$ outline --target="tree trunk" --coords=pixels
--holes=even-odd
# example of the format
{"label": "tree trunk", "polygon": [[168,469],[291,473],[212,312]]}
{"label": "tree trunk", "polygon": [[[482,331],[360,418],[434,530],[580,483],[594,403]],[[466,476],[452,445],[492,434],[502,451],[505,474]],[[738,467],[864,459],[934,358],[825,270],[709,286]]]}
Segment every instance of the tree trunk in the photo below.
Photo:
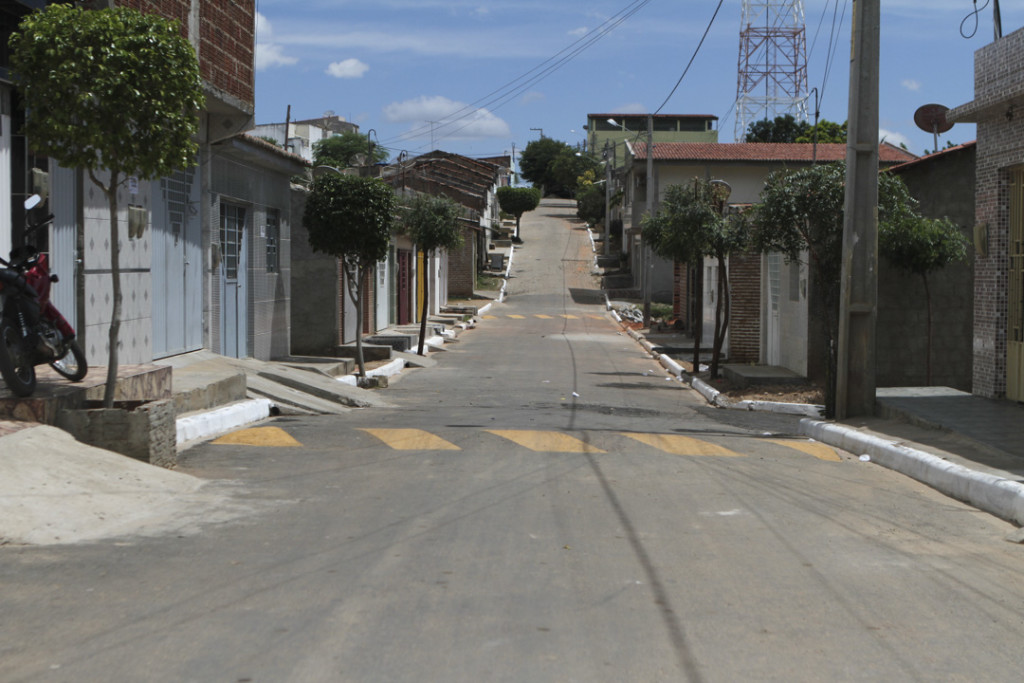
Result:
{"label": "tree trunk", "polygon": [[716,380],[719,376],[718,370],[723,345],[728,326],[729,306],[729,300],[726,258],[719,256],[718,261],[717,295],[715,325],[711,366],[711,378]]}
{"label": "tree trunk", "polygon": [[108,187],[98,183],[107,196],[110,219],[110,240],[112,291],[112,311],[108,339],[109,347],[106,382],[103,400],[104,408],[112,408],[116,392],[118,372],[118,354],[122,299],[120,275],[118,215],[118,202],[117,195],[119,174],[112,172]]}
{"label": "tree trunk", "polygon": [[346,276],[349,281],[349,285],[350,297],[353,290],[352,284],[355,285],[354,289],[355,293],[354,302],[356,306],[357,319],[356,326],[356,358],[359,376],[365,379],[366,374],[362,342],[363,332],[363,308],[365,285],[365,268],[361,266],[355,267],[355,281],[353,284],[351,274],[349,271],[349,266],[345,264]]}
{"label": "tree trunk", "polygon": [[932,368],[931,364],[932,348],[932,312],[929,283],[927,274],[922,273],[922,278],[926,296],[926,386],[932,386]]}
{"label": "tree trunk", "polygon": [[424,274],[424,294],[422,307],[418,349],[418,355],[424,355],[424,349],[426,329],[429,306],[429,283],[430,271],[429,273],[430,254],[425,252],[424,255],[424,266],[426,270]]}

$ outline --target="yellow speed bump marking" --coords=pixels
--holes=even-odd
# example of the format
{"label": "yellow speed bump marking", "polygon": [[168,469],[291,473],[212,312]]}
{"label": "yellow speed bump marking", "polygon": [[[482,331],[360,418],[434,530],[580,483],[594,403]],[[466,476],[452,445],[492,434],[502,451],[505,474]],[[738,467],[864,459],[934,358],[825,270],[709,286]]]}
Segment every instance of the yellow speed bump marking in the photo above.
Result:
{"label": "yellow speed bump marking", "polygon": [[835,449],[822,443],[818,442],[795,440],[781,440],[769,439],[773,443],[797,450],[822,460],[836,462],[841,462],[841,459]]}
{"label": "yellow speed bump marking", "polygon": [[507,317],[513,319],[525,319],[525,316],[516,314],[508,314]]}
{"label": "yellow speed bump marking", "polygon": [[552,316],[544,314],[535,314],[534,317],[540,319],[552,319]]}
{"label": "yellow speed bump marking", "polygon": [[482,318],[480,319],[488,320],[492,320],[497,319],[496,316],[488,315],[479,316]]}
{"label": "yellow speed bump marking", "polygon": [[232,432],[216,439],[211,443],[223,445],[239,445],[273,447],[299,447],[303,445],[282,429],[277,427],[256,427]]}
{"label": "yellow speed bump marking", "polygon": [[361,430],[377,438],[393,449],[398,450],[461,450],[459,447],[429,432],[417,429],[383,429],[361,428]]}
{"label": "yellow speed bump marking", "polygon": [[621,433],[625,436],[668,453],[685,456],[709,456],[732,457],[744,457],[744,455],[718,445],[687,436],[667,434],[649,434]]}
{"label": "yellow speed bump marking", "polygon": [[605,453],[605,451],[574,437],[560,432],[546,431],[516,430],[485,430],[491,433],[511,441],[521,446],[537,452],[590,453]]}
{"label": "yellow speed bump marking", "polygon": [[570,319],[572,320],[579,319],[578,316],[570,314],[562,314],[561,317],[565,319]]}

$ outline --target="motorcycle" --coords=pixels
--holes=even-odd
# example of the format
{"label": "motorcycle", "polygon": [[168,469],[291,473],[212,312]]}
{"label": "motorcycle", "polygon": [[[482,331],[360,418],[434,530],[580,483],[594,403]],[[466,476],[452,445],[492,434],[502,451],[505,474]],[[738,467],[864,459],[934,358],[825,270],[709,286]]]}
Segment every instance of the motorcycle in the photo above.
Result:
{"label": "motorcycle", "polygon": [[[59,281],[57,274],[50,274],[48,256],[29,244],[11,250],[10,260],[0,260],[0,296],[0,375],[10,390],[18,397],[29,397],[36,388],[36,365],[49,364],[57,373],[73,382],[81,381],[86,375],[88,368],[85,354],[75,337],[75,331],[50,300],[50,285]],[[26,236],[49,224],[55,217],[51,214],[38,223],[32,224],[26,219]],[[26,216],[42,202],[40,195],[34,195],[25,201]]]}

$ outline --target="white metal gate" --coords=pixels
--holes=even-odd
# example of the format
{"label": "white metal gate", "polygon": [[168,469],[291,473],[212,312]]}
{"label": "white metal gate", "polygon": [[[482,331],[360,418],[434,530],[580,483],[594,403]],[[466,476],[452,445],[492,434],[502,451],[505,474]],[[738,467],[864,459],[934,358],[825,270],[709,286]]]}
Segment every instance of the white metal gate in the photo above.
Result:
{"label": "white metal gate", "polygon": [[159,358],[202,348],[202,267],[201,234],[197,176],[191,171],[175,173],[169,177],[161,179],[153,188],[152,229],[153,337],[154,357]]}
{"label": "white metal gate", "polygon": [[246,208],[232,204],[220,203],[221,271],[221,353],[226,356],[242,358],[248,356],[247,341],[247,285],[246,281],[247,263],[247,244],[245,238]]}

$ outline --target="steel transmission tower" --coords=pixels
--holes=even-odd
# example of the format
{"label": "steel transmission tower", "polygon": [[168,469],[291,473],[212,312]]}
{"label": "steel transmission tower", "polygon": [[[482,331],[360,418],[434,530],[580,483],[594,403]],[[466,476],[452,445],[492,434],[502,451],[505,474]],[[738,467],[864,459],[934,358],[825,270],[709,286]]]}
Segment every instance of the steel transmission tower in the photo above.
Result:
{"label": "steel transmission tower", "polygon": [[736,141],[742,141],[751,123],[789,113],[802,122],[807,120],[807,67],[804,4],[802,0],[743,0],[738,70],[735,135]]}

